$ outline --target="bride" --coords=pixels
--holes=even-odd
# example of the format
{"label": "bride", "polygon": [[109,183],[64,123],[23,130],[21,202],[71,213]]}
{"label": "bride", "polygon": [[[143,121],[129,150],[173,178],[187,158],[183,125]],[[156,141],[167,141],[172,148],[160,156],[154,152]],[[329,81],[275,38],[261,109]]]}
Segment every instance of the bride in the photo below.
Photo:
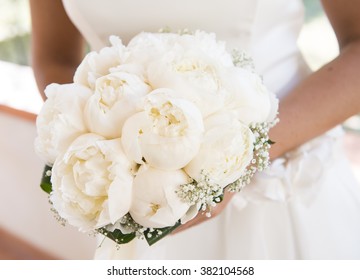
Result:
{"label": "bride", "polygon": [[239,47],[247,50],[254,59],[256,70],[264,77],[264,83],[280,97],[279,117],[281,122],[272,129],[270,138],[276,142],[271,149],[272,164],[268,170],[260,174],[240,193],[229,195],[215,208],[211,219],[199,216],[150,248],[141,240],[116,248],[111,240],[101,240],[95,258],[156,259],[360,259],[360,188],[350,170],[342,148],[342,132],[339,125],[349,117],[360,112],[360,80],[358,76],[360,61],[360,0],[321,0],[337,36],[341,53],[338,57],[314,73],[310,73],[296,45],[297,36],[303,21],[303,3],[299,0],[185,0],[179,1],[157,0],[91,0],[30,0],[33,31],[33,67],[40,92],[43,96],[45,86],[53,82],[62,83],[71,82],[74,72],[84,56],[84,38],[93,50],[98,50],[108,44],[109,35],[119,35],[125,44],[133,36],[142,31],[154,32],[167,25],[174,30],[187,28],[191,30],[199,29],[216,33],[219,40],[224,40],[229,48]]}

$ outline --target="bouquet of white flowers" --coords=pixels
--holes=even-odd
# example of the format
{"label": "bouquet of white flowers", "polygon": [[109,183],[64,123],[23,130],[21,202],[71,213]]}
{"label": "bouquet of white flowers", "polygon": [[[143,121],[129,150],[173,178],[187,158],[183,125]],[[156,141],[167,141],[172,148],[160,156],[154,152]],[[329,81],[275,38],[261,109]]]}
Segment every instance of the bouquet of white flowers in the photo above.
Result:
{"label": "bouquet of white flowers", "polygon": [[41,185],[50,196],[50,202],[59,219],[76,227],[85,232],[92,231],[101,233],[120,244],[129,242],[136,237],[143,237],[151,245],[181,224],[188,222],[201,212],[209,215],[211,209],[221,202],[224,191],[238,191],[249,182],[254,173],[268,167],[270,142],[267,133],[276,120],[278,104],[276,97],[263,86],[262,79],[252,70],[250,58],[240,51],[228,52],[224,43],[217,41],[215,35],[200,31],[192,33],[185,32],[173,33],[140,33],[125,46],[118,37],[110,36],[111,46],[89,53],[78,67],[72,84],[51,84],[45,89],[47,99],[37,119],[37,137],[35,141],[36,150],[46,163]]}

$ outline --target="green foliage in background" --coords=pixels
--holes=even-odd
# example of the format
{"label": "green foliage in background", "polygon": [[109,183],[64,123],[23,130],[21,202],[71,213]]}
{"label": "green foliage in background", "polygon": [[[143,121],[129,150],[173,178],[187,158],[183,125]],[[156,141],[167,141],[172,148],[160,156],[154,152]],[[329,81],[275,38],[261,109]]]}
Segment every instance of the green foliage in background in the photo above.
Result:
{"label": "green foliage in background", "polygon": [[305,21],[310,21],[315,18],[322,15],[323,12],[322,7],[320,0],[303,0],[304,4],[306,8],[305,15]]}
{"label": "green foliage in background", "polygon": [[4,40],[0,41],[0,60],[7,61],[22,65],[30,65],[30,34],[28,33],[23,35],[18,35],[8,38]]}
{"label": "green foliage in background", "polygon": [[26,0],[0,0],[0,60],[7,61],[23,65],[29,65],[30,59],[30,15],[28,1]]}

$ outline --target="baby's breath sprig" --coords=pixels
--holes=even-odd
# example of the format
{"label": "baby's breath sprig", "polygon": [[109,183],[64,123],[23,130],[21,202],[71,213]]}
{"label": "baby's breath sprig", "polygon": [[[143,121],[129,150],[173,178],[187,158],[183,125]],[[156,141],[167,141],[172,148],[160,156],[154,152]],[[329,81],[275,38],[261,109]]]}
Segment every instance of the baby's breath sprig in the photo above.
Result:
{"label": "baby's breath sprig", "polygon": [[[182,35],[193,35],[194,33],[194,32],[186,28],[182,29],[180,29],[176,31],[177,34]],[[163,27],[165,28],[161,28],[157,31],[160,33],[173,33],[172,29],[169,27]]]}
{"label": "baby's breath sprig", "polygon": [[141,238],[143,238],[144,232],[148,229],[135,222],[129,213],[125,215],[119,220],[119,223],[126,231],[133,232],[135,233],[136,237]]}
{"label": "baby's breath sprig", "polygon": [[161,28],[157,31],[160,33],[171,33],[172,31],[170,27],[168,26]]}
{"label": "baby's breath sprig", "polygon": [[178,34],[181,35],[193,35],[194,33],[194,32],[186,28],[184,29],[178,30]]}
{"label": "baby's breath sprig", "polygon": [[278,122],[278,118],[272,122],[255,123],[250,125],[249,129],[250,128],[253,133],[255,137],[254,145],[253,158],[251,162],[247,168],[244,174],[239,179],[232,183],[227,186],[227,190],[231,192],[238,192],[242,190],[244,186],[250,183],[251,179],[257,171],[262,171],[266,169],[270,164],[269,150],[273,142],[270,140],[268,135],[270,128],[274,126]]}
{"label": "baby's breath sprig", "polygon": [[250,125],[250,129],[251,129],[255,137],[254,148],[254,157],[251,163],[256,166],[257,170],[262,171],[268,167],[270,163],[269,156],[269,150],[271,146],[268,135],[270,128],[270,124],[265,122],[263,123],[259,123]]}
{"label": "baby's breath sprig", "polygon": [[178,196],[185,202],[191,205],[195,205],[197,204],[201,205],[201,210],[205,212],[207,216],[210,216],[211,209],[218,203],[222,200],[223,192],[223,188],[217,184],[211,181],[209,176],[203,171],[201,173],[201,178],[199,181],[193,180],[189,183],[180,185],[179,190],[177,192]]}
{"label": "baby's breath sprig", "polygon": [[236,67],[238,67],[248,69],[254,71],[255,67],[254,62],[252,58],[249,54],[242,50],[241,51],[237,49],[233,49],[231,55],[232,53],[233,62]]}
{"label": "baby's breath sprig", "polygon": [[245,171],[245,172],[239,179],[228,185],[227,184],[226,190],[230,192],[240,192],[246,185],[250,183],[251,179],[254,175],[256,173],[257,169],[255,166],[250,165]]}
{"label": "baby's breath sprig", "polygon": [[140,238],[144,238],[144,233],[146,229],[134,221],[130,215],[131,214],[127,214],[121,218],[118,222],[113,225],[108,225],[104,227],[97,229],[97,232],[109,238],[119,245],[127,243],[137,237]]}
{"label": "baby's breath sprig", "polygon": [[[52,208],[51,206],[50,211],[53,212],[54,217],[60,225],[65,226],[67,222],[63,217],[61,217],[57,210],[53,207]],[[50,199],[50,198],[49,196],[49,201],[50,205],[54,205],[53,204]]]}

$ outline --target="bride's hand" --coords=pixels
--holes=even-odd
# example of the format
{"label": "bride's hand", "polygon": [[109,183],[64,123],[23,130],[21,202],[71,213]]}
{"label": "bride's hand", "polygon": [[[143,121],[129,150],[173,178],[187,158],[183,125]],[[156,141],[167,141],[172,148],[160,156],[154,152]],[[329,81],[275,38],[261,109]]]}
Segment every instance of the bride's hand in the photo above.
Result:
{"label": "bride's hand", "polygon": [[213,218],[219,215],[226,207],[232,198],[235,193],[231,192],[225,191],[223,200],[214,207],[212,208],[211,213],[210,211],[211,215],[209,218],[205,213],[206,212],[199,212],[195,218],[180,226],[171,233],[174,234],[178,233],[202,223],[208,221]]}

